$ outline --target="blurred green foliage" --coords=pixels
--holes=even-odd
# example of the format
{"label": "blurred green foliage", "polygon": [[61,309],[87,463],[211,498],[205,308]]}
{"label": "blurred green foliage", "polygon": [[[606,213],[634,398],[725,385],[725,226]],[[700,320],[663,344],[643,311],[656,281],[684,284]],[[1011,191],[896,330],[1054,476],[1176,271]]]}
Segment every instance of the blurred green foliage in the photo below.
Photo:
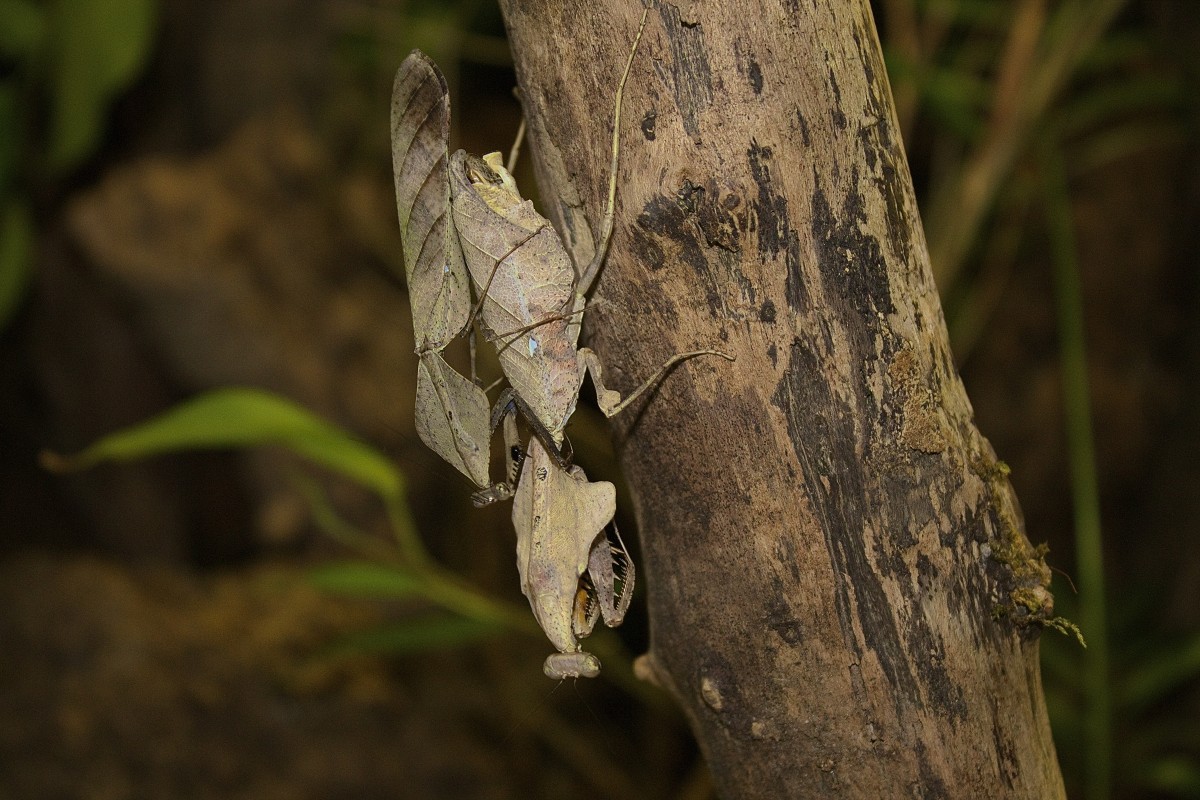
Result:
{"label": "blurred green foliage", "polygon": [[[1200,633],[1183,631],[1164,631],[1157,617],[1163,598],[1152,588],[1144,587],[1114,605],[1108,618],[1110,646],[1107,691],[1114,734],[1111,794],[1121,797],[1200,797],[1200,727],[1178,708],[1200,681]],[[1081,791],[1091,783],[1090,766],[1081,756],[1090,735],[1088,707],[1093,703],[1093,693],[1084,680],[1084,654],[1061,639],[1045,638],[1042,642],[1043,678],[1048,709],[1067,785]],[[1067,613],[1079,613],[1079,603],[1066,585],[1055,585],[1057,605]]]}
{"label": "blurred green foliage", "polygon": [[242,447],[271,444],[282,445],[313,462],[333,470],[374,491],[387,503],[402,503],[403,479],[392,463],[376,451],[288,400],[261,390],[245,388],[227,388],[209,392],[133,427],[100,439],[81,452],[68,458],[47,455],[43,458],[50,467],[60,469],[83,469],[105,461],[125,462],[183,450]]}
{"label": "blurred green foliage", "polygon": [[[1195,732],[1151,730],[1130,705],[1120,682],[1125,676],[1150,672],[1167,651],[1128,649],[1138,638],[1131,627],[1110,631],[1097,472],[1084,331],[1083,290],[1070,189],[1073,180],[1138,150],[1177,143],[1182,135],[1182,111],[1188,101],[1181,78],[1159,59],[1155,40],[1136,18],[1123,18],[1127,0],[881,0],[885,50],[901,123],[915,173],[930,187],[921,203],[932,265],[945,308],[956,358],[962,365],[997,321],[995,313],[1011,278],[1029,252],[1046,252],[1053,279],[1074,523],[1078,604],[1056,591],[1060,609],[1079,622],[1090,647],[1084,652],[1051,637],[1043,640],[1049,708],[1068,786],[1090,800],[1142,796],[1148,790],[1164,796],[1200,797],[1200,739]],[[1200,682],[1200,668],[1182,656],[1167,660],[1183,666],[1153,688],[1158,702],[1184,684]],[[1186,655],[1200,647],[1190,639],[1176,639],[1173,645]],[[1139,623],[1154,628],[1146,615]]]}
{"label": "blurred green foliage", "polygon": [[103,139],[107,112],[114,99],[133,82],[142,69],[153,44],[158,12],[157,0],[0,0],[0,330],[5,326],[17,308],[30,279],[35,237],[34,208],[48,192],[96,151]]}
{"label": "blurred green foliage", "polygon": [[954,352],[960,365],[967,362],[994,317],[999,300],[1024,252],[1045,230],[1029,224],[1030,217],[1044,216],[1044,193],[1039,163],[1047,145],[1070,155],[1063,162],[1070,181],[1140,149],[1178,142],[1181,137],[1180,111],[1188,100],[1180,77],[1162,63],[1156,42],[1135,24],[1112,27],[1127,5],[1126,0],[880,0],[884,50],[905,144],[918,182],[928,187],[920,201],[931,262],[946,311]]}
{"label": "blurred green foliage", "polygon": [[529,613],[483,595],[435,565],[421,543],[406,505],[404,476],[386,457],[346,432],[280,396],[252,388],[227,388],[210,391],[141,423],[102,438],[79,453],[70,456],[42,453],[43,466],[58,472],[78,470],[106,462],[125,462],[168,453],[204,449],[281,445],[306,460],[374,492],[383,504],[396,540],[391,547],[342,520],[316,481],[297,475],[297,483],[309,499],[317,524],[334,538],[365,555],[364,560],[331,564],[316,568],[310,576],[317,587],[331,593],[375,599],[417,600],[441,610],[416,614],[403,623],[354,637],[360,644],[375,649],[388,642],[405,651],[464,644],[509,630],[533,634],[539,632]]}

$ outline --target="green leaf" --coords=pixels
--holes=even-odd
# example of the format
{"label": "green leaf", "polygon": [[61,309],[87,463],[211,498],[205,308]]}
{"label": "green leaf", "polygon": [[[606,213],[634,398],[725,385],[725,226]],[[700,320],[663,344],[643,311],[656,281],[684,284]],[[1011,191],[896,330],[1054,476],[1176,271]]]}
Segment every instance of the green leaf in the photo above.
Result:
{"label": "green leaf", "polygon": [[34,235],[32,215],[23,200],[12,198],[0,207],[0,331],[5,327],[23,296],[30,277]]}
{"label": "green leaf", "polygon": [[282,445],[318,464],[333,470],[379,493],[388,502],[400,501],[403,485],[402,474],[386,457],[341,429],[319,418],[288,399],[261,390],[246,388],[228,388],[208,392],[145,422],[104,437],[76,455],[67,457],[43,452],[42,465],[57,471],[81,469],[106,461],[126,462],[164,453],[198,449],[230,448],[272,444]]}
{"label": "green leaf", "polygon": [[157,14],[156,0],[59,0],[53,6],[52,26],[53,48],[52,60],[51,127],[49,132],[48,165],[52,172],[64,173],[75,167],[91,153],[102,135],[108,106],[117,94],[127,87],[142,69],[152,44]]}
{"label": "green leaf", "polygon": [[989,98],[987,85],[979,77],[964,70],[956,70],[952,68],[935,68],[927,72],[922,78],[921,91],[930,113],[946,128],[963,139],[974,141],[980,134]]}
{"label": "green leaf", "polygon": [[506,632],[503,627],[495,623],[462,617],[437,615],[424,617],[347,636],[334,647],[333,652],[343,654],[373,652],[401,654],[453,648],[468,645]]}
{"label": "green leaf", "polygon": [[367,562],[344,562],[320,566],[310,571],[308,577],[313,586],[324,592],[349,596],[382,599],[407,597],[420,592],[426,582],[414,573],[383,565]]}
{"label": "green leaf", "polygon": [[28,0],[0,0],[0,55],[17,60],[25,60],[35,53],[44,39],[46,26],[46,15],[40,6]]}
{"label": "green leaf", "polygon": [[1184,84],[1170,77],[1134,75],[1126,77],[1113,77],[1096,87],[1066,99],[1055,113],[1059,136],[1066,138],[1083,135],[1112,126],[1122,119],[1143,119],[1154,112],[1164,113],[1183,108],[1188,100]]}
{"label": "green leaf", "polygon": [[1140,659],[1130,670],[1120,688],[1120,702],[1125,706],[1127,713],[1134,714],[1155,703],[1163,701],[1189,683],[1200,682],[1200,636],[1191,636],[1172,643],[1149,657]]}
{"label": "green leaf", "polygon": [[20,100],[20,91],[16,79],[10,76],[7,80],[0,81],[0,198],[8,195],[16,184],[23,153],[28,111]]}
{"label": "green leaf", "polygon": [[1195,758],[1179,757],[1164,757],[1143,766],[1137,778],[1142,787],[1151,791],[1167,795],[1190,798],[1200,798],[1200,765]]}

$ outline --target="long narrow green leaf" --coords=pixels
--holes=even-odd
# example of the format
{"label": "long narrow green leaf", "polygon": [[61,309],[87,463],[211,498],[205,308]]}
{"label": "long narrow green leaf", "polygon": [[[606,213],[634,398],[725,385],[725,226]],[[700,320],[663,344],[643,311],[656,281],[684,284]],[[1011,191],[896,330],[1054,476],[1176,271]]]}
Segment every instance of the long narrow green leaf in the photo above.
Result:
{"label": "long narrow green leaf", "polygon": [[30,277],[34,235],[32,218],[26,205],[19,200],[13,199],[0,205],[0,330],[6,325],[24,295]]}
{"label": "long narrow green leaf", "polygon": [[1200,681],[1200,636],[1192,636],[1171,642],[1169,647],[1155,652],[1153,657],[1140,660],[1123,681],[1119,698],[1127,714],[1137,714],[1148,706],[1163,700],[1189,682]]}
{"label": "long narrow green leaf", "polygon": [[148,421],[104,437],[76,455],[66,457],[44,452],[42,460],[46,467],[60,471],[83,469],[105,461],[125,462],[165,453],[197,449],[229,448],[272,444],[284,446],[375,491],[393,504],[400,500],[403,487],[402,474],[386,457],[341,429],[325,421],[287,399],[261,390],[246,388],[229,388],[212,391],[180,405]]}
{"label": "long narrow green leaf", "polygon": [[464,617],[438,615],[416,619],[347,636],[334,645],[331,654],[353,654],[374,652],[401,654],[459,647],[505,633],[506,629],[497,623]]}
{"label": "long narrow green leaf", "polygon": [[1090,646],[1082,658],[1081,678],[1086,706],[1084,725],[1086,764],[1085,796],[1090,800],[1107,800],[1112,794],[1113,731],[1104,565],[1099,492],[1089,390],[1081,283],[1068,188],[1060,154],[1045,146],[1042,162],[1058,321],[1063,393],[1076,544],[1077,578],[1080,594],[1080,625],[1086,632]]}
{"label": "long narrow green leaf", "polygon": [[369,562],[343,562],[320,566],[310,571],[308,577],[312,585],[324,592],[355,597],[379,599],[391,599],[407,597],[420,592],[425,582],[413,572]]}

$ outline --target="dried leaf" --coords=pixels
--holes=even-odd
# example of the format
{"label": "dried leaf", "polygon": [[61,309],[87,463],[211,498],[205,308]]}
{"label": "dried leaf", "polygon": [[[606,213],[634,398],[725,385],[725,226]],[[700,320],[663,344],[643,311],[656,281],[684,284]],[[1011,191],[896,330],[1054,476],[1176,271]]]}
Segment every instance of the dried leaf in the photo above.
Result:
{"label": "dried leaf", "polygon": [[424,352],[419,360],[415,411],[417,434],[427,446],[480,487],[486,487],[490,484],[489,468],[490,446],[490,411],[488,399],[483,390],[451,368],[437,351]]}
{"label": "dried leaf", "polygon": [[466,269],[451,216],[448,171],[449,101],[445,78],[432,61],[420,51],[412,51],[398,70],[392,90],[391,131],[394,178],[407,279],[418,351],[442,348],[465,328],[470,312],[470,292]]}

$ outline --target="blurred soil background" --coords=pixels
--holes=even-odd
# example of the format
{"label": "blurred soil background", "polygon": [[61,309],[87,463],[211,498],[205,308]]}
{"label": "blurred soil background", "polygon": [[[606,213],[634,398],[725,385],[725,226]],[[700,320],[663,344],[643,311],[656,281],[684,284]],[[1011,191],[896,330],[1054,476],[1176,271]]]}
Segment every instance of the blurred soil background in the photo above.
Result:
{"label": "blurred soil background", "polygon": [[[546,641],[514,633],[391,654],[361,634],[413,618],[412,600],[362,601],[319,592],[310,570],[348,552],[320,531],[303,481],[316,481],[344,518],[386,543],[389,521],[373,495],[276,449],[183,453],[58,476],[38,466],[43,449],[67,454],[211,389],[259,386],[294,400],[390,455],[405,473],[410,514],[433,556],[482,592],[520,606],[508,508],[471,509],[468,483],[419,444],[412,427],[415,362],[391,179],[387,120],[392,74],[409,49],[422,47],[451,80],[456,145],[476,153],[509,148],[521,117],[498,9],[486,2],[110,0],[1,0],[0,41],[0,757],[0,798],[358,798],[711,797],[706,771],[680,717],[655,690],[631,682],[628,659],[646,644],[644,612],[637,601],[619,635],[603,642],[609,679],[555,687],[540,674]],[[1101,644],[1106,682],[1088,685],[1088,652],[1053,631],[1044,635],[1045,677],[1061,760],[1072,797],[1200,797],[1200,465],[1200,280],[1196,254],[1200,248],[1200,4],[1175,0],[984,0],[932,2],[881,0],[875,7],[956,353],[982,430],[1011,469],[1031,541],[1049,543],[1059,609]],[[590,475],[620,481],[602,424],[585,412],[570,432]],[[1086,389],[1071,379],[1074,329],[1086,346]],[[1104,574],[1086,574],[1087,537],[1102,537]],[[1086,591],[1104,593],[1098,622]],[[534,193],[528,158],[517,181]],[[1099,527],[1080,509],[1098,501]]]}

